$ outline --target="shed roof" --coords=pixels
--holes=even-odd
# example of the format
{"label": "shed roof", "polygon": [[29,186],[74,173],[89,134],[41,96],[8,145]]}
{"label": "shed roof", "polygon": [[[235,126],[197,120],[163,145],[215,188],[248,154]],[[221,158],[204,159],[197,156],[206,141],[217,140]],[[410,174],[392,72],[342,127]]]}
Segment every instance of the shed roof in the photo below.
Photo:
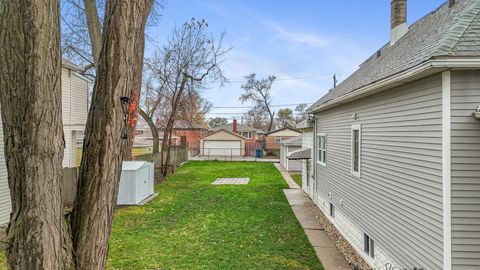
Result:
{"label": "shed roof", "polygon": [[408,32],[392,46],[388,42],[363,63],[355,72],[306,110],[312,112],[318,107],[336,98],[354,91],[362,87],[410,69],[434,58],[447,56],[451,57],[468,56],[480,56],[480,0],[459,0],[450,8],[447,2],[443,4],[436,10],[425,16],[410,26]]}
{"label": "shed roof", "polygon": [[302,144],[302,137],[300,136],[296,137],[293,137],[289,139],[279,142],[279,144],[289,146],[301,146]]}
{"label": "shed roof", "polygon": [[292,160],[310,159],[311,157],[311,149],[309,148],[304,148],[290,152],[287,156],[287,159]]}
{"label": "shed roof", "polygon": [[144,166],[145,165],[149,163],[145,161],[123,161],[122,166],[122,171],[133,171],[138,169]]}

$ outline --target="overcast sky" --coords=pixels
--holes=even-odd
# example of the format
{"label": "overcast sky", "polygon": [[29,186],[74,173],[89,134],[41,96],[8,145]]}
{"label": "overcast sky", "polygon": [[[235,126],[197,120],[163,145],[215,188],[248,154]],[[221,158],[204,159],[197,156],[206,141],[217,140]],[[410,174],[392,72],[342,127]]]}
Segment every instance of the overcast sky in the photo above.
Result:
{"label": "overcast sky", "polygon": [[[313,103],[328,91],[332,86],[332,75],[337,74],[340,82],[354,71],[366,59],[389,40],[390,20],[390,0],[346,0],[336,1],[316,0],[306,1],[237,0],[168,0],[159,25],[149,29],[151,36],[161,44],[169,34],[174,25],[179,25],[191,18],[204,19],[208,22],[210,32],[217,36],[224,29],[227,33],[224,46],[234,48],[226,57],[224,68],[226,77],[233,82],[221,88],[213,84],[203,95],[217,107],[244,107],[242,108],[214,108],[208,117],[224,116],[230,119],[240,116],[251,104],[242,104],[237,100],[242,91],[240,87],[245,75],[256,72],[259,76],[276,75],[278,79],[273,86],[273,104]],[[445,0],[408,0],[408,23],[410,24],[437,8]],[[152,51],[148,46],[146,56]]]}

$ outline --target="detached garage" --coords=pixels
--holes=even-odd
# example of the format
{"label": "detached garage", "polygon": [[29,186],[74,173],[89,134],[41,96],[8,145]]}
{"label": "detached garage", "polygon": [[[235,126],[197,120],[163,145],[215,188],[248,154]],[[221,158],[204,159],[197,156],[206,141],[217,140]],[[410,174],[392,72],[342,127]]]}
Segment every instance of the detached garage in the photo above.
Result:
{"label": "detached garage", "polygon": [[300,137],[294,137],[284,141],[280,142],[280,164],[284,167],[289,171],[301,171],[302,169],[302,165],[301,161],[288,159],[288,155],[293,152],[301,149],[302,143],[302,137],[298,136]]}
{"label": "detached garage", "polygon": [[200,139],[201,155],[206,156],[243,156],[245,147],[245,138],[239,135],[224,129],[220,129],[203,137]]}

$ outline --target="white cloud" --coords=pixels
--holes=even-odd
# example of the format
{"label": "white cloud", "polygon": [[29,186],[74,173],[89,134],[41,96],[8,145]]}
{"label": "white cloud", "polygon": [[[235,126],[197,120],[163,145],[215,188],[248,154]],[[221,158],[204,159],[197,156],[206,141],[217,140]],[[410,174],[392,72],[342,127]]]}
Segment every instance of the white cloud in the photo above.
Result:
{"label": "white cloud", "polygon": [[278,23],[273,21],[265,21],[265,23],[268,27],[272,29],[277,33],[277,37],[285,40],[292,43],[310,46],[310,47],[317,48],[322,47],[327,45],[326,39],[312,33],[303,32],[295,31],[290,31]]}

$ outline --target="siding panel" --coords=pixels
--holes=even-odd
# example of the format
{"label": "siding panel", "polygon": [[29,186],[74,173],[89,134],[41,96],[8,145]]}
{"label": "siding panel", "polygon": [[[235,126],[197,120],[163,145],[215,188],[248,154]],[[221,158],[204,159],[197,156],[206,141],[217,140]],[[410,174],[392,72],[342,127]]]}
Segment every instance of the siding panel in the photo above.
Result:
{"label": "siding panel", "polygon": [[480,122],[472,117],[472,113],[477,106],[480,105],[480,71],[452,72],[451,106],[452,140],[452,229],[452,261],[453,269],[469,270],[480,269]]}
{"label": "siding panel", "polygon": [[8,223],[11,210],[10,195],[8,185],[8,178],[5,158],[4,151],[4,143],[3,130],[2,121],[0,117],[0,225]]}
{"label": "siding panel", "polygon": [[[342,215],[375,240],[375,248],[386,252],[391,263],[407,268],[420,267],[427,269],[441,269],[443,262],[442,172],[441,75],[435,75],[376,95],[348,103],[317,114],[317,132],[327,134],[327,167],[317,166],[317,191],[321,197],[328,199]],[[351,175],[351,128],[352,124],[361,124],[361,178]],[[385,261],[374,260],[375,267],[383,270]],[[356,113],[356,120],[352,119],[352,113]]]}

